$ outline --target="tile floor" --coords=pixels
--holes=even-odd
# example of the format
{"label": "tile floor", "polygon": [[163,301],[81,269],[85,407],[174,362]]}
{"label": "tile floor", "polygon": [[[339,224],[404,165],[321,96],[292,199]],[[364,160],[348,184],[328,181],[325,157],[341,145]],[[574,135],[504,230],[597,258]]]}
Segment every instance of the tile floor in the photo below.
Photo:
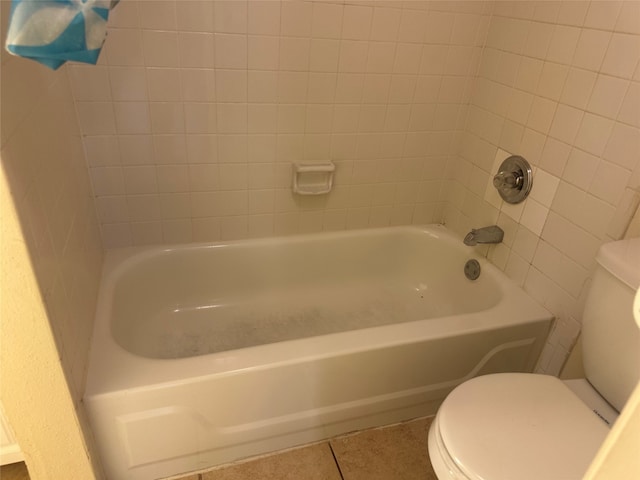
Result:
{"label": "tile floor", "polygon": [[215,468],[211,470],[172,478],[172,480],[423,480],[437,480],[428,458],[427,445],[427,432],[433,417],[417,419],[399,424],[352,433],[322,442]]}
{"label": "tile floor", "polygon": [[29,475],[26,466],[24,462],[20,462],[6,465],[0,467],[0,480],[29,480]]}
{"label": "tile floor", "polygon": [[[427,445],[427,432],[433,417],[414,420],[394,425],[361,431],[341,436],[322,442],[223,466],[204,472],[175,477],[170,480],[437,480],[428,458]],[[24,462],[4,466],[0,468],[0,480],[30,480]]]}

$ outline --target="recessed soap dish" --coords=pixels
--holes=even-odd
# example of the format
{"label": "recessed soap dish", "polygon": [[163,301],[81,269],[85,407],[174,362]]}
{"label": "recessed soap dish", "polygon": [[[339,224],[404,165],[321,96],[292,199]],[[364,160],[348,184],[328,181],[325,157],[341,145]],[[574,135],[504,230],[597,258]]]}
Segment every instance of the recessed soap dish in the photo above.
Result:
{"label": "recessed soap dish", "polygon": [[293,192],[302,195],[320,195],[329,193],[332,188],[335,166],[332,162],[326,163],[293,163]]}

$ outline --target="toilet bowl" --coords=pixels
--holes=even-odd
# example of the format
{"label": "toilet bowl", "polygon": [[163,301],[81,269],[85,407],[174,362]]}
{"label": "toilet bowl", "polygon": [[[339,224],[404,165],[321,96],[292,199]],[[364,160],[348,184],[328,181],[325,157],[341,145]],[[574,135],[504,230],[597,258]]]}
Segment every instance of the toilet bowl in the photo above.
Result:
{"label": "toilet bowl", "polygon": [[429,456],[438,480],[562,480],[581,479],[640,377],[640,331],[633,318],[632,307],[635,290],[640,286],[640,238],[605,244],[597,254],[597,265],[583,315],[583,342],[586,379],[564,381],[549,375],[518,373],[492,374],[475,378],[459,385],[445,399],[430,427],[428,441]]}
{"label": "toilet bowl", "polygon": [[479,377],[462,384],[450,394],[435,418],[429,433],[428,446],[433,466],[439,479],[507,480],[580,479],[610,429],[606,421],[612,422],[611,408],[601,399],[608,420],[603,420],[566,385],[555,377],[546,375],[507,373]]}

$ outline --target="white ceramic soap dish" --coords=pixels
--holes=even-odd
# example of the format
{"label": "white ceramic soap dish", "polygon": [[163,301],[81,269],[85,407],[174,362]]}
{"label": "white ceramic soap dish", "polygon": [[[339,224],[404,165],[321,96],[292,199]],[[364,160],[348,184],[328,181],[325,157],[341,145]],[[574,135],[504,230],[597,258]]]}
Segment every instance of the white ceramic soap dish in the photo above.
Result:
{"label": "white ceramic soap dish", "polygon": [[332,188],[335,166],[332,162],[324,163],[293,163],[293,192],[302,195],[320,195],[329,193]]}

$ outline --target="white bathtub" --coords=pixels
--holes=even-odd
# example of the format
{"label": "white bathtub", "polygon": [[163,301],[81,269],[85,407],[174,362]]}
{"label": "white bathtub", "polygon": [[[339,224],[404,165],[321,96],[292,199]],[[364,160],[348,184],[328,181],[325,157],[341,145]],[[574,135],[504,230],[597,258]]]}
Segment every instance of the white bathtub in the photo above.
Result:
{"label": "white bathtub", "polygon": [[532,370],[549,331],[553,317],[482,258],[482,276],[473,282],[464,277],[463,266],[476,253],[441,226],[392,228],[169,248],[129,249],[109,252],[105,263],[84,400],[88,410],[108,480],[153,479],[209,467],[240,458],[319,440],[346,432],[432,414],[450,390],[470,377],[491,372]]}

